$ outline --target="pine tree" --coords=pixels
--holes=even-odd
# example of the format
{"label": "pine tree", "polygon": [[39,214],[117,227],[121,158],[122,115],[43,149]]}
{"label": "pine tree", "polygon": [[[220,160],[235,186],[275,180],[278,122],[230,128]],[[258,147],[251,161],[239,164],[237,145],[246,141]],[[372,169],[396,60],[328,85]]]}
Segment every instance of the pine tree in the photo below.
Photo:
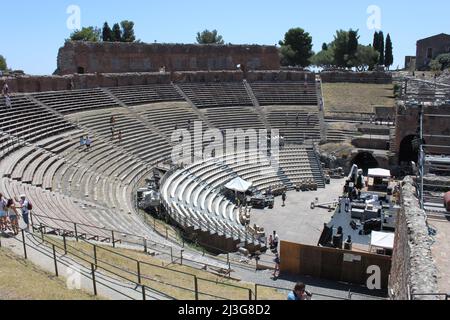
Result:
{"label": "pine tree", "polygon": [[115,24],[114,25],[112,31],[112,41],[117,42],[121,42],[122,40],[122,32],[119,24],[117,23]]}
{"label": "pine tree", "polygon": [[328,46],[327,43],[323,43],[322,48],[323,51],[327,51],[328,50]]}
{"label": "pine tree", "polygon": [[104,42],[111,42],[113,39],[112,31],[107,22],[105,22],[103,27],[102,34],[102,38]]}
{"label": "pine tree", "polygon": [[393,53],[393,45],[391,39],[390,34],[388,34],[386,40],[385,59],[385,63],[384,61],[385,66],[389,69],[389,67],[393,65],[394,60]]}
{"label": "pine tree", "polygon": [[373,45],[372,45],[375,50],[379,51],[379,33],[376,31],[374,34]]}
{"label": "pine tree", "polygon": [[384,65],[385,61],[385,48],[384,35],[383,31],[380,31],[379,33],[378,46],[378,50],[380,54],[379,63],[379,65]]}

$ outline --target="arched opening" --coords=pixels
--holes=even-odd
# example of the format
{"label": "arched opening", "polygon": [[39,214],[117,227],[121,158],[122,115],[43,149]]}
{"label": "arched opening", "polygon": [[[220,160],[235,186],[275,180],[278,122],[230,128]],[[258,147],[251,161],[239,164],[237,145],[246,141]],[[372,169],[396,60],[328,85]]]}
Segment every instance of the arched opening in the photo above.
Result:
{"label": "arched opening", "polygon": [[379,163],[378,162],[370,152],[360,152],[353,158],[352,165],[355,164],[359,167],[358,168],[363,170],[365,176],[368,174],[369,169],[377,168],[379,167]]}
{"label": "arched opening", "polygon": [[399,165],[404,166],[408,166],[411,164],[411,160],[418,164],[419,152],[419,146],[417,142],[420,138],[416,135],[410,135],[405,137],[402,141],[400,145],[399,156]]}
{"label": "arched opening", "polygon": [[80,74],[84,74],[85,72],[84,68],[82,67],[78,67],[77,69],[77,73]]}

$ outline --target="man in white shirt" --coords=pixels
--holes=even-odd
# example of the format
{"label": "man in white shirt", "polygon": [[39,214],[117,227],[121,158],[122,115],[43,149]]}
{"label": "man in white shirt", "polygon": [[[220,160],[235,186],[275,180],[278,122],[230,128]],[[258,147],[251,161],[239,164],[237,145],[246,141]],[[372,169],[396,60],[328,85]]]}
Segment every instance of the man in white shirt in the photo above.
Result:
{"label": "man in white shirt", "polygon": [[9,95],[6,95],[5,100],[5,105],[7,109],[11,109],[12,107],[11,100]]}
{"label": "man in white shirt", "polygon": [[276,231],[274,231],[273,234],[273,243],[274,249],[278,250],[279,238],[279,237]]}
{"label": "man in white shirt", "polygon": [[20,195],[21,200],[19,201],[21,212],[22,210],[22,217],[25,224],[27,225],[26,230],[28,231],[30,230],[29,217],[29,202],[26,198],[26,196],[22,194],[23,195]]}

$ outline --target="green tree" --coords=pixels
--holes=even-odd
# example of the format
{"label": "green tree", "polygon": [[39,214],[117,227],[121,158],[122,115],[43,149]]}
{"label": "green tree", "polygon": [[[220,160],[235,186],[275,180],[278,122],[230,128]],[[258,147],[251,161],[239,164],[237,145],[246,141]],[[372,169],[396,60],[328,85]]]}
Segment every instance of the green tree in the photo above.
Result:
{"label": "green tree", "polygon": [[347,61],[347,66],[350,67],[356,67],[355,62],[356,64],[356,55],[358,51],[359,42],[358,41],[359,39],[358,30],[354,30],[350,29],[348,33],[348,38]]}
{"label": "green tree", "polygon": [[370,45],[369,46],[359,45],[355,56],[355,60],[353,62],[354,65],[357,69],[359,71],[373,70],[379,60],[379,52],[376,50]]}
{"label": "green tree", "polygon": [[90,26],[92,27],[85,27],[80,30],[77,30],[73,32],[70,36],[70,40],[75,41],[82,41],[99,42],[101,38],[101,33],[100,29]]}
{"label": "green tree", "polygon": [[122,32],[121,42],[135,42],[136,40],[134,29],[134,25],[135,25],[133,21],[131,21],[125,20],[121,22]]}
{"label": "green tree", "polygon": [[219,35],[217,30],[213,30],[211,31],[207,29],[203,30],[205,31],[199,32],[198,31],[197,35],[196,39],[198,44],[218,44],[223,45],[224,43],[223,36]]}
{"label": "green tree", "polygon": [[322,46],[322,51],[324,51],[328,50],[328,44],[327,43],[323,43]]}
{"label": "green tree", "polygon": [[384,64],[388,69],[389,71],[389,67],[393,65],[394,61],[393,52],[393,46],[390,34],[388,34],[386,38],[386,46],[385,51]]}
{"label": "green tree", "polygon": [[379,38],[379,32],[376,31],[374,34],[374,37],[372,46],[375,50],[379,51],[379,43],[380,45]]}
{"label": "green tree", "polygon": [[113,40],[113,36],[112,31],[107,22],[105,22],[103,27],[102,34],[102,40],[105,42],[111,42]]}
{"label": "green tree", "polygon": [[122,40],[122,31],[119,24],[117,23],[116,22],[113,26],[112,33],[112,41],[117,42],[121,42]]}
{"label": "green tree", "polygon": [[284,65],[288,65],[306,67],[311,64],[310,60],[314,53],[312,49],[312,38],[310,34],[304,30],[300,28],[292,28],[285,34],[284,41],[280,41],[279,43],[281,47],[282,63]]}
{"label": "green tree", "polygon": [[330,47],[326,49],[328,50],[323,50],[316,54],[311,58],[311,64],[315,66],[325,68],[329,68],[334,65],[334,52],[333,48]]}
{"label": "green tree", "polygon": [[348,54],[349,32],[342,30],[340,30],[336,31],[336,32],[332,46],[334,50],[334,62],[336,67],[345,68],[347,68],[348,56]]}
{"label": "green tree", "polygon": [[6,71],[7,69],[7,63],[5,58],[3,57],[5,56],[0,55],[0,71]]}
{"label": "green tree", "polygon": [[441,63],[436,59],[435,59],[430,62],[430,67],[431,71],[437,72],[443,70],[443,67]]}
{"label": "green tree", "polygon": [[385,61],[385,48],[384,35],[383,31],[381,31],[379,32],[378,45],[378,50],[380,55],[379,58],[379,65],[384,65]]}

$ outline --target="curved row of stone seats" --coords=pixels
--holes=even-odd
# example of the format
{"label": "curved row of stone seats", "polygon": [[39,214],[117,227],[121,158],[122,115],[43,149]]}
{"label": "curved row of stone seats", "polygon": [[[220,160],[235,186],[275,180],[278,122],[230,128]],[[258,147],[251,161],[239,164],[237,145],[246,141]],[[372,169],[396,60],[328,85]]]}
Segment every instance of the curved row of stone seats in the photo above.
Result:
{"label": "curved row of stone seats", "polygon": [[70,162],[63,164],[53,175],[53,190],[57,190],[65,194],[75,196],[81,199],[88,199],[103,206],[125,212],[133,212],[130,199],[131,195],[131,190],[127,198],[124,197],[124,190],[138,180],[149,171],[145,163],[124,153],[105,143],[100,140],[94,142],[94,147],[88,152],[81,149],[74,138],[71,146],[64,154],[65,159],[70,159]]}
{"label": "curved row of stone seats", "polygon": [[318,95],[316,85],[314,82],[285,82],[281,83],[271,82],[254,82],[250,84],[252,89],[260,105],[264,106],[271,105],[318,105]]}
{"label": "curved row of stone seats", "polygon": [[[74,198],[65,196],[58,193],[52,192],[36,187],[24,184],[3,178],[1,183],[1,187],[5,192],[8,197],[16,197],[20,194],[26,194],[28,198],[32,203],[35,223],[41,222],[46,225],[54,228],[71,231],[75,231],[74,223],[81,224],[85,226],[78,225],[77,230],[78,234],[88,234],[106,238],[111,238],[111,234],[101,230],[101,228],[120,230],[133,234],[148,234],[149,230],[137,216],[118,213],[91,203]],[[96,226],[91,228],[86,226]],[[121,237],[118,233],[117,238]]]}
{"label": "curved row of stone seats", "polygon": [[[235,209],[235,205],[230,201],[226,199],[222,196],[221,201],[222,205],[218,205],[212,208],[211,206],[206,207],[205,202],[205,197],[200,195],[200,193],[207,193],[215,190],[216,185],[212,185],[200,179],[196,178],[196,175],[220,169],[213,161],[199,165],[195,164],[186,168],[186,171],[182,170],[175,173],[164,184],[162,190],[163,198],[167,200],[168,204],[174,207],[183,217],[196,219],[199,223],[193,227],[215,234],[238,240],[237,235],[245,233],[245,228],[237,223],[233,216]],[[221,212],[219,211],[227,207],[232,213],[227,215],[225,211]],[[203,202],[198,201],[199,198],[203,198]]]}
{"label": "curved row of stone seats", "polygon": [[247,92],[243,82],[223,82],[219,83],[189,83],[177,84],[196,107],[201,108],[223,107],[244,106],[254,106]]}
{"label": "curved row of stone seats", "polygon": [[[173,102],[169,103],[157,103],[141,107],[135,108],[136,111],[168,137],[170,138],[175,129],[188,129],[192,132],[194,128],[194,123],[197,121],[202,121],[198,116],[186,102]],[[202,123],[203,130],[207,130],[208,128],[206,124]]]}
{"label": "curved row of stone seats", "polygon": [[100,109],[117,107],[118,103],[116,101],[100,88],[94,89],[77,90],[67,91],[59,91],[39,93],[32,95],[38,100],[46,105],[63,114],[67,114],[77,112],[95,109]]}
{"label": "curved row of stone seats", "polygon": [[173,85],[169,84],[157,84],[153,85],[147,85],[129,86],[109,88],[108,89],[112,94],[125,104],[129,106],[133,106],[152,103],[168,101],[182,101],[184,100],[174,87]]}
{"label": "curved row of stone seats", "polygon": [[306,149],[298,147],[288,147],[280,150],[280,165],[283,169],[284,172],[291,182],[297,185],[301,183],[306,180],[315,180],[311,166],[311,163]]}
{"label": "curved row of stone seats", "polygon": [[229,107],[222,109],[209,109],[205,110],[205,114],[208,119],[211,123],[215,127],[222,130],[231,129],[242,129],[246,130],[249,129],[253,129],[257,130],[266,128],[263,122],[262,123],[253,107]]}
{"label": "curved row of stone seats", "polygon": [[[162,160],[170,156],[171,152],[171,145],[163,138],[159,134],[155,133],[141,121],[124,109],[119,109],[111,109],[94,112],[80,113],[71,116],[72,119],[81,125],[88,128],[98,136],[113,143],[116,148],[122,149],[137,157],[148,164],[152,164]],[[110,120],[111,116],[114,116],[116,120],[114,127],[114,132],[115,136],[113,141]],[[122,138],[121,142],[118,141],[118,135],[121,130]]]}
{"label": "curved row of stone seats", "polygon": [[214,235],[219,220],[218,230],[229,230],[224,234],[229,237],[236,237],[240,234],[245,236],[246,230],[239,220],[239,210],[236,205],[225,197],[222,193],[225,184],[238,176],[253,182],[255,187],[261,190],[265,190],[272,186],[283,184],[277,171],[263,161],[250,164],[246,162],[258,157],[257,152],[240,153],[231,161],[227,161],[228,155],[218,159],[211,159],[202,163],[197,163],[178,171],[172,175],[164,182],[162,191],[165,201],[176,210],[182,210],[182,216],[193,217],[201,222],[195,227],[200,229],[211,228],[210,233]]}
{"label": "curved row of stone seats", "polygon": [[268,121],[272,129],[278,129],[285,138],[288,143],[302,144],[303,141],[307,140],[320,141],[321,137],[319,115],[317,106],[311,107],[300,107],[296,108],[292,107],[274,106],[272,107],[266,107],[265,113],[266,112]]}
{"label": "curved row of stone seats", "polygon": [[0,97],[0,130],[8,134],[30,142],[35,142],[59,133],[74,129],[73,125],[45,108],[31,101],[27,96],[19,95],[12,95],[11,100],[12,108],[6,108],[4,99]]}

